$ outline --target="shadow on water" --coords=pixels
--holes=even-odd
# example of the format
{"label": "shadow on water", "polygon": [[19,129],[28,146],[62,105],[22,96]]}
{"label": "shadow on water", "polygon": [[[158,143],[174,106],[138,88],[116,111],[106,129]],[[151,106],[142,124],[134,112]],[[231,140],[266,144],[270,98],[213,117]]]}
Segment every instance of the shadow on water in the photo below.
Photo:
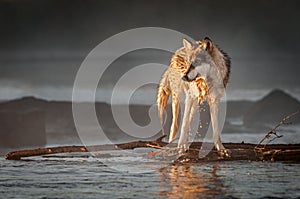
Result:
{"label": "shadow on water", "polygon": [[205,172],[198,170],[196,166],[190,165],[171,165],[173,166],[163,168],[158,170],[160,174],[161,186],[162,190],[158,191],[158,195],[162,196],[166,196],[169,198],[187,198],[191,199],[196,198],[217,198],[224,197],[226,194],[222,180],[217,174],[220,169],[219,165],[214,165],[211,167],[207,167]]}

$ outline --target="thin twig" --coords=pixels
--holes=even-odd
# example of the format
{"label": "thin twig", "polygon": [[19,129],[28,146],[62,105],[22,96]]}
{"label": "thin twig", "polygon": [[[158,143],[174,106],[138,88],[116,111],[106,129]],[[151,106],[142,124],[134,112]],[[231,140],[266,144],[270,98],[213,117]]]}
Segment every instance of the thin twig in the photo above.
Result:
{"label": "thin twig", "polygon": [[[149,144],[147,143],[146,145],[147,147],[159,149],[168,150],[173,149],[165,146],[160,146]],[[175,149],[175,148],[174,147],[174,149]]]}
{"label": "thin twig", "polygon": [[291,122],[287,122],[287,120],[288,120],[299,113],[300,113],[300,108],[299,110],[284,117],[273,129],[269,130],[269,131],[264,137],[256,146],[255,148],[259,148],[257,147],[266,140],[271,138],[271,134],[272,135],[276,136],[270,140],[264,145],[263,150],[266,146],[266,145],[270,143],[276,139],[279,138],[283,137],[283,135],[281,135],[277,134],[277,130],[280,126],[284,125],[288,125],[292,124]]}
{"label": "thin twig", "polygon": [[[156,148],[156,149],[169,150],[178,150],[178,148],[177,147],[173,147],[159,146],[150,144],[146,144],[147,147]],[[191,148],[186,149],[189,151],[195,151],[199,152],[200,150],[201,149]]]}

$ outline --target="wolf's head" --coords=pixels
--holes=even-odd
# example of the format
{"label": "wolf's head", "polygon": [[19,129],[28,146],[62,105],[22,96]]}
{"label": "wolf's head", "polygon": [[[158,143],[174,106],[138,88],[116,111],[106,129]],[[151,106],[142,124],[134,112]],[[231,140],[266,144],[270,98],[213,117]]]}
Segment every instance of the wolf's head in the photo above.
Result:
{"label": "wolf's head", "polygon": [[218,78],[222,80],[225,88],[228,81],[230,69],[230,59],[226,53],[225,53],[214,44],[210,38],[206,37],[201,41],[197,41],[194,43],[188,41],[188,40],[184,39],[183,42],[186,54],[185,58],[187,59],[190,64],[189,68],[185,74],[182,79],[186,81],[194,81],[197,77],[201,77],[205,79],[213,74],[213,73],[218,74]]}
{"label": "wolf's head", "polygon": [[214,63],[209,53],[211,46],[210,41],[198,41],[194,43],[189,42],[188,40],[184,39],[183,42],[186,54],[185,58],[187,59],[190,64],[189,68],[185,74],[182,79],[185,81],[192,81],[196,79],[196,78],[200,76],[204,78],[208,75],[209,71],[212,66],[214,67]]}

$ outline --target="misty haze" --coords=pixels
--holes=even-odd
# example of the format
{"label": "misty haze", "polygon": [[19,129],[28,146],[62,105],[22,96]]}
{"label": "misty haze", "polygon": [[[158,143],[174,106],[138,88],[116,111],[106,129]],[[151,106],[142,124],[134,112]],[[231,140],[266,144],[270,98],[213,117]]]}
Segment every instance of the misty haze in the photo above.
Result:
{"label": "misty haze", "polygon": [[[235,89],[240,91],[263,89],[269,91],[275,88],[284,89],[294,93],[299,99],[299,70],[297,57],[299,53],[299,29],[297,15],[298,10],[297,1],[292,1],[288,3],[281,1],[274,3],[258,1],[254,2],[234,2],[226,3],[221,1],[207,2],[192,1],[176,3],[167,1],[161,2],[157,1],[140,3],[136,1],[114,3],[100,1],[81,5],[82,1],[76,1],[71,4],[67,2],[46,1],[37,5],[35,1],[3,1],[0,8],[2,28],[0,34],[0,57],[1,99],[6,100],[31,95],[52,100],[71,100],[70,90],[66,92],[67,96],[61,96],[60,92],[65,93],[65,89],[71,89],[78,69],[86,55],[96,46],[109,37],[122,31],[133,28],[152,26],[174,29],[190,36],[196,40],[209,36],[232,57],[232,70],[227,97],[234,99]],[[133,52],[117,60],[109,69],[106,76],[101,82],[104,88],[108,85],[112,86],[119,75],[141,63],[158,62],[167,66],[170,58],[170,53],[162,53],[156,50],[142,50],[142,52]],[[179,17],[181,12],[184,17]]]}

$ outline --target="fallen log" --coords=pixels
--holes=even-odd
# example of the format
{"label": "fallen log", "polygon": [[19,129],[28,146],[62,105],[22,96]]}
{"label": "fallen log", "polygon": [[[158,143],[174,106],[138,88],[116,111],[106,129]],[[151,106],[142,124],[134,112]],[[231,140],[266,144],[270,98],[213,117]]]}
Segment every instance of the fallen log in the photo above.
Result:
{"label": "fallen log", "polygon": [[66,146],[54,147],[42,148],[27,150],[14,151],[7,154],[5,157],[8,160],[21,160],[21,158],[25,157],[38,156],[54,154],[62,153],[83,152],[99,151],[103,150],[130,149],[147,147],[154,146],[164,146],[168,143],[163,142],[162,140],[165,136],[165,135],[160,137],[153,141],[136,141],[127,143],[123,143],[114,145],[99,145],[84,147],[86,146]]}
{"label": "fallen log", "polygon": [[60,147],[41,148],[29,150],[26,150],[14,151],[7,154],[5,157],[8,160],[21,160],[22,157],[28,157],[45,155],[50,154],[64,153],[79,152],[86,152],[88,151],[85,146],[62,146]]}
{"label": "fallen log", "polygon": [[[232,151],[231,157],[221,157],[217,150],[201,151],[208,155],[199,158],[200,149],[203,143],[201,142],[195,142],[191,144],[189,151],[183,155],[176,157],[176,162],[182,163],[183,162],[199,163],[203,162],[244,160],[253,161],[285,161],[300,162],[300,144],[279,144],[261,145],[241,143],[225,143],[224,146]],[[138,148],[144,148],[146,147],[161,150],[156,150],[147,157],[156,158],[160,158],[158,154],[170,150],[176,150],[176,144],[169,145],[161,140],[165,137],[163,136],[153,141],[137,141],[112,145],[84,146],[67,146],[44,148],[16,151],[8,153],[5,157],[8,160],[21,160],[25,157],[38,156],[63,153],[84,152],[107,150],[126,150]],[[82,156],[86,158],[91,156]],[[62,157],[61,155],[56,157]]]}
{"label": "fallen log", "polygon": [[200,149],[196,145],[201,145],[201,143],[193,143],[188,153],[178,158],[176,162],[181,162],[182,160],[186,160],[189,162],[199,163],[200,162],[226,161],[246,160],[251,161],[281,161],[300,162],[300,144],[272,144],[265,146],[266,145],[247,144],[243,143],[239,144],[235,143],[224,143],[225,148],[230,149],[231,153],[231,157],[222,157],[215,149],[207,152],[207,155],[203,157],[199,157],[199,151],[193,149]]}

